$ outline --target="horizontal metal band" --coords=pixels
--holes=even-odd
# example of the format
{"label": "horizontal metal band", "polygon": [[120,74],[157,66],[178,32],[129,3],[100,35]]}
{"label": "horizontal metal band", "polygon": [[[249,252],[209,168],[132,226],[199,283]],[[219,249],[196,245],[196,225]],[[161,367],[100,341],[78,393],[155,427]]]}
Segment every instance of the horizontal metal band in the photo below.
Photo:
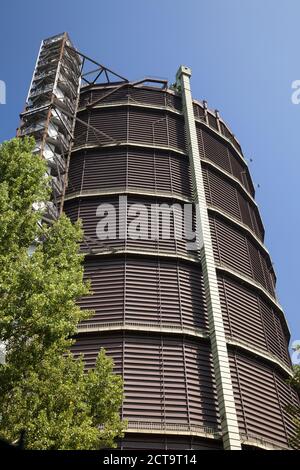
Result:
{"label": "horizontal metal band", "polygon": [[78,198],[86,197],[103,196],[110,196],[108,195],[116,196],[120,195],[149,197],[153,198],[172,199],[180,202],[187,203],[192,203],[192,199],[172,193],[167,193],[147,191],[140,189],[135,190],[133,189],[125,189],[127,188],[121,189],[120,188],[115,190],[106,190],[102,191],[96,190],[84,190],[70,193],[65,196],[65,201],[72,200]]}
{"label": "horizontal metal band", "polygon": [[260,448],[260,449],[269,450],[290,450],[290,449],[286,444],[286,446],[278,444],[277,442],[262,438],[259,436],[255,435],[243,434],[244,433],[240,434],[242,444]]}
{"label": "horizontal metal band", "polygon": [[[192,425],[177,423],[172,424],[168,423],[151,422],[141,421],[133,421],[129,420],[124,433],[148,434],[158,434],[184,436],[193,436],[220,441],[222,437],[221,432],[216,429],[198,425]],[[281,445],[274,441],[268,440],[256,435],[240,434],[241,438],[242,444],[267,450],[289,450],[288,446]]]}
{"label": "horizontal metal band", "polygon": [[243,340],[239,340],[235,338],[229,337],[227,335],[226,340],[227,344],[237,347],[248,352],[252,355],[258,356],[265,360],[274,364],[284,371],[288,375],[291,377],[294,375],[292,369],[288,367],[285,363],[275,356],[275,355],[256,347],[249,343]]}
{"label": "horizontal metal band", "polygon": [[74,146],[72,150],[72,154],[80,150],[85,150],[90,149],[101,148],[122,147],[126,146],[142,148],[147,148],[166,151],[172,152],[176,154],[182,155],[188,158],[185,152],[177,148],[169,146],[155,145],[147,144],[145,143],[141,144],[137,142],[127,141],[122,141],[115,143],[101,144],[103,145],[95,144],[85,144],[78,146]]}
{"label": "horizontal metal band", "polygon": [[202,437],[211,439],[221,440],[221,433],[216,429],[204,426],[198,425],[193,425],[178,423],[163,423],[157,422],[137,421],[133,421],[129,420],[125,433],[134,433],[157,434],[180,435],[185,435]]}
{"label": "horizontal metal band", "polygon": [[107,251],[95,252],[92,248],[91,252],[85,254],[85,256],[96,256],[127,255],[131,255],[155,258],[162,258],[180,260],[201,264],[199,258],[195,256],[188,256],[180,254],[174,254],[158,251],[145,251],[137,250],[137,251],[130,249],[123,249],[113,248]]}
{"label": "horizontal metal band", "polygon": [[[111,83],[97,83],[92,85],[88,84],[83,84],[81,88],[81,92],[82,94],[93,90],[110,89],[119,87],[120,82],[119,84]],[[178,96],[178,93],[174,90],[170,88],[161,88],[157,87],[157,89],[154,85],[154,87],[150,87],[150,91],[166,92],[170,95],[174,96]],[[137,86],[142,84],[140,83],[142,82],[137,83],[134,81],[129,81],[125,83],[127,84],[127,85],[137,89],[149,89],[148,87],[142,86]],[[147,80],[143,80],[143,83],[147,82]],[[150,77],[151,82],[153,77]]]}
{"label": "horizontal metal band", "polygon": [[118,330],[127,331],[142,331],[147,332],[151,331],[157,333],[180,335],[185,335],[200,338],[209,339],[209,334],[208,330],[195,328],[183,327],[176,326],[172,324],[154,325],[150,323],[134,322],[129,322],[118,322],[102,323],[103,324],[96,323],[87,323],[78,325],[78,333],[85,333],[102,332]]}
{"label": "horizontal metal band", "polygon": [[94,109],[105,108],[122,107],[126,107],[128,106],[133,107],[137,107],[149,109],[153,109],[157,110],[166,111],[182,116],[182,113],[178,110],[177,109],[170,106],[165,106],[154,104],[150,104],[142,102],[138,102],[131,98],[131,101],[121,101],[103,102],[91,107],[84,106],[79,108],[77,112],[83,112],[87,110],[88,111]]}

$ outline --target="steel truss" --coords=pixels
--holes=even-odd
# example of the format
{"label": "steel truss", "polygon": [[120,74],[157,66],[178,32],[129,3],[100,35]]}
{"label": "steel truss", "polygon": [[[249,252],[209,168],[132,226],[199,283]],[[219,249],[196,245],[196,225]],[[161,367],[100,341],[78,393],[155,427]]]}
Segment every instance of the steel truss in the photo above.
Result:
{"label": "steel truss", "polygon": [[77,120],[81,122],[77,117],[77,113],[81,84],[89,86],[93,85],[104,79],[106,84],[115,80],[128,82],[125,78],[78,51],[74,48],[66,32],[46,39],[42,41],[28,93],[25,108],[21,115],[21,122],[17,133],[18,137],[27,136],[34,136],[36,143],[34,153],[38,154],[47,160],[48,166],[47,173],[51,176],[52,192],[52,201],[45,206],[44,219],[50,221],[58,217],[62,210],[64,196],[67,183],[67,175],[70,156],[74,139],[75,124]]}

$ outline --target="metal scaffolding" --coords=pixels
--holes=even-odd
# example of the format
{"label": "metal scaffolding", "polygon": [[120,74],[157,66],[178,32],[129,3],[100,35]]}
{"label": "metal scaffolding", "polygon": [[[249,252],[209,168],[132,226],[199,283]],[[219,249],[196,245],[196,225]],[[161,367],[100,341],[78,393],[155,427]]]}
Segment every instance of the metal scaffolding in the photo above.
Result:
{"label": "metal scaffolding", "polygon": [[47,173],[51,177],[52,193],[52,201],[44,205],[44,213],[43,217],[45,221],[55,220],[62,211],[67,182],[68,167],[74,139],[74,133],[77,116],[77,112],[81,85],[92,86],[98,83],[109,83],[117,81],[123,83],[128,83],[128,80],[75,49],[67,33],[62,33],[42,41],[32,78],[24,111],[20,114],[21,120],[17,135],[20,137],[25,136],[34,136],[36,144],[33,152],[46,159],[48,166]]}

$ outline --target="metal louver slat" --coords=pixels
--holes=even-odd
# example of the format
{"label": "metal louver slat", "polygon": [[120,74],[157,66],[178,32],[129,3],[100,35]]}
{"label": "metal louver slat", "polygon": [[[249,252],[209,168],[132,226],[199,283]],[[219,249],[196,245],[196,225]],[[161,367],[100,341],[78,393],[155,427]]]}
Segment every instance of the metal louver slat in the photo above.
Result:
{"label": "metal louver slat", "polygon": [[72,161],[69,166],[68,179],[67,194],[78,191],[82,190],[83,171],[84,163],[84,157],[81,155],[74,155],[71,157]]}
{"label": "metal louver slat", "polygon": [[123,142],[127,140],[127,114],[126,107],[122,108],[110,109],[95,109],[90,112],[89,124],[99,131],[97,132],[92,129],[94,128],[89,129],[88,138],[88,144],[111,144],[114,140]]}
{"label": "metal louver slat", "polygon": [[211,170],[207,171],[210,194],[212,204],[230,214],[237,219],[241,220],[240,210],[237,197],[237,192],[235,188]]}
{"label": "metal louver slat", "polygon": [[215,223],[217,240],[218,252],[216,253],[217,259],[220,255],[220,264],[231,267],[248,276],[252,277],[251,265],[247,248],[247,241],[245,237],[234,229],[233,228],[217,219],[215,219]]}
{"label": "metal louver slat", "polygon": [[220,292],[224,298],[222,304],[223,316],[227,319],[228,329],[228,333],[231,337],[243,340],[247,343],[261,348],[267,350],[267,345],[260,311],[257,297],[252,293],[240,285],[231,280],[219,278],[219,286]]}
{"label": "metal louver slat", "polygon": [[107,152],[105,153],[89,154],[85,155],[84,160],[85,163],[84,168],[84,176],[82,189],[86,191],[91,190],[91,191],[110,190],[112,189],[117,190],[124,190],[126,187],[126,152]]}
{"label": "metal louver slat", "polygon": [[129,91],[129,96],[131,101],[131,98],[133,102],[150,104],[158,106],[165,106],[166,102],[166,99],[165,92],[161,90],[155,90],[145,89],[144,87],[140,87],[136,86],[137,87],[131,87]]}
{"label": "metal louver slat", "polygon": [[217,121],[216,117],[209,112],[207,113],[209,126],[218,131],[218,128]]}
{"label": "metal louver slat", "polygon": [[214,137],[207,132],[201,129],[204,147],[204,154],[206,158],[212,161],[225,170],[231,173],[231,168],[227,148],[220,142]]}
{"label": "metal louver slat", "polygon": [[168,146],[168,135],[165,112],[150,110],[145,111],[137,108],[133,109],[129,108],[129,141],[151,145],[160,146]]}

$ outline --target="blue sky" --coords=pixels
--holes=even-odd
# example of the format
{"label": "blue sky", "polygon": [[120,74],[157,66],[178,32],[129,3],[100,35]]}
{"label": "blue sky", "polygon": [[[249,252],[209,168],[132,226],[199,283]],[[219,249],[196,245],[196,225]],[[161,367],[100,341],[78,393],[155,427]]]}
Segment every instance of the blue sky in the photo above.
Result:
{"label": "blue sky", "polygon": [[180,63],[192,67],[192,87],[194,98],[207,100],[210,108],[217,108],[240,141],[249,164],[255,185],[259,184],[256,195],[266,229],[266,245],[271,253],[278,279],[278,294],[287,316],[293,339],[300,339],[298,307],[299,215],[300,186],[298,181],[300,172],[299,151],[300,105],[291,104],[291,83],[300,78],[299,35],[300,2],[296,0],[154,0],[150,1],[140,0],[89,1],[65,0],[46,2],[27,0],[1,3],[0,53],[0,79],[7,83],[7,105],[0,105],[0,141],[12,137],[18,124],[18,115],[23,107],[40,42],[44,38],[67,30],[74,44],[83,52],[132,80],[148,75],[167,78],[172,82]]}

